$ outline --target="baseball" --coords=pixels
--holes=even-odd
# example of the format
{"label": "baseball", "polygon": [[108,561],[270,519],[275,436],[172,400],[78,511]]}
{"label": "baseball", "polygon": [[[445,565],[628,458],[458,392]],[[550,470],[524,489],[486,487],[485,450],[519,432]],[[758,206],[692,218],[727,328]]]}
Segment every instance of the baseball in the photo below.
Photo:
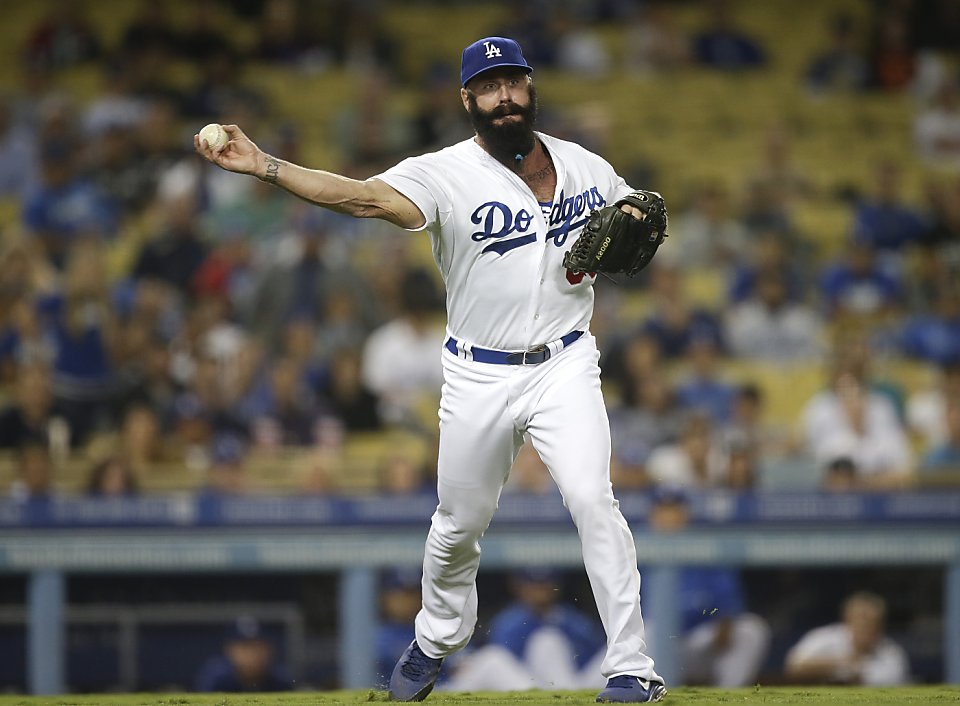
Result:
{"label": "baseball", "polygon": [[201,144],[205,139],[211,150],[217,150],[226,145],[229,139],[226,132],[220,124],[212,123],[202,128],[198,134]]}

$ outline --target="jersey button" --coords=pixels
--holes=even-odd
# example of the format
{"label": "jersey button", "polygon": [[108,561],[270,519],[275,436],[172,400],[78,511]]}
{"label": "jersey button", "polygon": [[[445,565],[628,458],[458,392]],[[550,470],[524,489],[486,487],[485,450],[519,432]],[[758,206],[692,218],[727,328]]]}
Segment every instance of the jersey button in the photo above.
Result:
{"label": "jersey button", "polygon": [[534,318],[537,320],[541,317],[540,316],[539,314],[535,314]]}

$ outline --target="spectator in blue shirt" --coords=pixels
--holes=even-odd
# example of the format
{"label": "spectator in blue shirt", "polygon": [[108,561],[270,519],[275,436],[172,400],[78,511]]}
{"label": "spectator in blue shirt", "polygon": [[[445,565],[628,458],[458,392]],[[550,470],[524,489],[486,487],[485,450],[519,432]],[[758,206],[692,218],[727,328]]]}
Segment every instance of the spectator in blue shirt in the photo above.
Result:
{"label": "spectator in blue shirt", "polygon": [[132,273],[135,280],[153,279],[172,285],[182,294],[188,295],[194,282],[194,277],[207,256],[207,248],[200,238],[198,215],[198,205],[192,195],[158,201],[162,211],[163,223],[160,229],[140,250]]}
{"label": "spectator in blue shirt", "polygon": [[726,0],[714,0],[709,4],[710,18],[710,25],[702,32],[694,37],[694,54],[697,62],[705,66],[721,70],[734,71],[760,67],[766,63],[765,53],[759,42],[734,26],[731,16],[730,5]]}
{"label": "spectator in blue shirt", "polygon": [[948,402],[946,417],[947,438],[944,442],[930,450],[924,458],[921,464],[921,474],[929,472],[952,472],[960,479],[960,399],[953,399]]}
{"label": "spectator in blue shirt", "polygon": [[732,274],[728,292],[728,300],[734,304],[743,302],[757,295],[757,282],[765,276],[778,277],[784,284],[790,302],[801,302],[804,298],[804,274],[797,268],[798,249],[789,247],[790,239],[788,235],[774,231],[764,231],[756,235],[755,241],[750,249],[750,260],[739,264]]}
{"label": "spectator in blue shirt", "polygon": [[553,628],[563,635],[571,647],[576,667],[582,670],[604,644],[596,623],[571,605],[558,602],[561,576],[556,571],[544,569],[528,569],[513,575],[512,588],[517,600],[494,618],[491,625],[489,643],[503,645],[519,659],[526,658],[532,640],[538,632],[546,628]]}
{"label": "spectator in blue shirt", "polygon": [[565,689],[593,687],[605,683],[600,670],[604,641],[599,625],[572,605],[560,602],[560,576],[556,571],[536,568],[519,571],[511,578],[511,590],[517,600],[493,618],[487,645],[465,656],[448,685],[448,689],[460,691],[489,690],[505,691],[536,688]]}
{"label": "spectator in blue shirt", "polygon": [[902,346],[905,353],[910,356],[931,363],[942,365],[960,363],[960,290],[955,286],[949,286],[940,290],[937,296],[935,311],[929,314],[917,314],[906,321],[902,337]]}
{"label": "spectator in blue shirt", "polygon": [[316,441],[316,427],[319,416],[316,396],[311,388],[303,383],[301,372],[294,360],[289,357],[280,357],[262,371],[260,379],[239,406],[241,416],[248,422],[247,426],[252,430],[255,442],[260,445],[308,446]]}
{"label": "spectator in blue shirt", "polygon": [[651,274],[650,286],[655,300],[653,313],[645,322],[640,333],[655,339],[664,358],[669,360],[684,357],[693,341],[705,339],[713,342],[718,349],[723,349],[721,326],[717,317],[711,312],[693,306],[684,294],[683,282],[680,270],[673,263],[663,262],[655,266]]}
{"label": "spectator in blue shirt", "polygon": [[249,616],[244,616],[237,619],[228,632],[222,654],[212,658],[204,664],[196,678],[195,690],[201,692],[274,692],[291,690],[292,681],[285,667],[276,660],[274,649],[257,619]]}
{"label": "spectator in blue shirt", "polygon": [[843,260],[828,266],[821,280],[821,293],[827,308],[827,315],[834,320],[845,318],[864,319],[878,318],[895,310],[901,299],[901,288],[898,280],[882,268],[877,261],[875,248],[865,241],[851,240]]}
{"label": "spectator in blue shirt", "polygon": [[929,230],[929,224],[919,211],[906,205],[903,200],[901,184],[901,168],[895,162],[885,161],[875,167],[874,177],[876,181],[874,197],[865,199],[857,205],[854,218],[853,231],[855,239],[872,247],[881,254],[901,251],[908,246],[919,242]]}
{"label": "spectator in blue shirt", "polygon": [[807,70],[807,86],[817,93],[859,91],[866,88],[870,77],[870,68],[865,53],[856,45],[855,21],[851,15],[842,12],[830,19],[830,45],[826,50],[813,58]]}
{"label": "spectator in blue shirt", "polygon": [[643,330],[657,339],[666,358],[675,359],[683,356],[689,349],[694,341],[707,340],[717,347],[721,347],[722,334],[719,322],[713,314],[704,310],[688,308],[683,302],[676,302],[664,315],[656,315],[647,321]]}
{"label": "spectator in blue shirt", "polygon": [[39,301],[37,305],[46,335],[52,344],[53,391],[59,408],[75,435],[70,443],[83,442],[89,434],[107,427],[114,423],[112,406],[115,380],[113,362],[115,322],[109,296],[103,251],[93,242],[82,242],[71,248],[62,291]]}
{"label": "spectator in blue shirt", "polygon": [[676,391],[680,406],[687,411],[705,413],[716,425],[724,425],[730,418],[736,393],[735,387],[720,377],[718,370],[718,347],[712,338],[697,338],[690,342],[686,359],[690,366],[689,374],[678,380]]}
{"label": "spectator in blue shirt", "polygon": [[116,211],[97,188],[76,174],[73,154],[74,146],[64,141],[50,141],[42,147],[40,156],[41,170],[39,184],[26,195],[23,204],[23,221],[30,234],[38,239],[48,259],[59,268],[64,265],[66,252],[73,242],[84,236],[99,238],[112,235],[116,229]]}

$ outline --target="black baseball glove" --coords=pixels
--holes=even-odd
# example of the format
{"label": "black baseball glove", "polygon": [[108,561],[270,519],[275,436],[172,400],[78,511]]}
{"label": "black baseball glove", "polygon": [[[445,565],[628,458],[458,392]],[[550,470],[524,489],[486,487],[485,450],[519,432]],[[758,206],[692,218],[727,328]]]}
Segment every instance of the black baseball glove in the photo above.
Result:
{"label": "black baseball glove", "polygon": [[[649,264],[666,235],[668,213],[662,197],[657,193],[639,190],[620,199],[613,205],[594,210],[590,215],[579,237],[571,250],[564,254],[563,266],[569,270],[581,272],[600,272],[610,274],[625,273],[632,277]],[[622,204],[630,204],[640,209],[646,216],[642,220],[621,210]]]}

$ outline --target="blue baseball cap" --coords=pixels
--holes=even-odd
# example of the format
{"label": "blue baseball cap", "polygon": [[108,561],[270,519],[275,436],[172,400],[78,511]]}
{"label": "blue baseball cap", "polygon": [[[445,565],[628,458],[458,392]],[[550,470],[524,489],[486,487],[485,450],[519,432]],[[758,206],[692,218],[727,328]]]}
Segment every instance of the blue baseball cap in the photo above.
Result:
{"label": "blue baseball cap", "polygon": [[464,87],[473,78],[479,74],[490,69],[500,67],[512,67],[523,68],[528,74],[533,70],[524,57],[518,43],[512,39],[496,36],[492,36],[477,41],[465,48],[462,55],[461,72],[461,82]]}
{"label": "blue baseball cap", "polygon": [[227,629],[226,638],[227,642],[261,640],[265,639],[263,627],[258,619],[252,616],[246,615],[236,618]]}
{"label": "blue baseball cap", "polygon": [[529,567],[515,571],[512,575],[514,581],[526,583],[546,583],[557,584],[561,582],[563,577],[560,571],[551,567]]}

